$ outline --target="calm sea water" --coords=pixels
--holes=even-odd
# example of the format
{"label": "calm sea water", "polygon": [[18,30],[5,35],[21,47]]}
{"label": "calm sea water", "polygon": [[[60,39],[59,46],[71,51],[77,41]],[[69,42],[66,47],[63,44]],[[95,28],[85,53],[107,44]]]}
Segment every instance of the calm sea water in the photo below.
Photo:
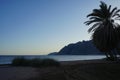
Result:
{"label": "calm sea water", "polygon": [[3,55],[5,56],[0,56],[0,64],[10,64],[14,58],[19,57],[23,57],[29,59],[38,58],[43,59],[48,58],[53,59],[59,61],[68,61],[81,60],[86,60],[97,59],[101,59],[106,57],[103,55],[18,55],[20,56],[16,55],[18,56],[14,55],[7,56]]}

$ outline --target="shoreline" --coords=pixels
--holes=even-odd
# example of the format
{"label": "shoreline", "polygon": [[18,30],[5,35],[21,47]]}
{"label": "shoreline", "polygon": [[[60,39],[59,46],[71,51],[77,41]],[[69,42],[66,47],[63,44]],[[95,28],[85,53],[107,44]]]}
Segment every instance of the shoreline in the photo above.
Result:
{"label": "shoreline", "polygon": [[79,64],[83,64],[96,63],[109,63],[120,62],[120,61],[110,61],[105,59],[107,58],[102,58],[104,59],[98,59],[86,60],[80,60],[68,61],[61,61],[59,62],[63,65],[72,65]]}
{"label": "shoreline", "polygon": [[[87,61],[96,61],[97,60],[97,61],[102,61],[102,60],[105,60],[106,61],[105,58],[102,58],[102,59],[87,59],[87,60],[70,60],[68,61],[68,60],[67,61],[58,61],[58,62],[60,62],[60,63],[83,62],[83,61],[86,61],[87,62]],[[8,65],[8,66],[11,65],[11,63],[6,63],[4,64],[4,63],[3,64],[0,64],[0,66],[7,66]],[[53,60],[55,60],[53,59]],[[56,60],[57,61],[57,60]]]}

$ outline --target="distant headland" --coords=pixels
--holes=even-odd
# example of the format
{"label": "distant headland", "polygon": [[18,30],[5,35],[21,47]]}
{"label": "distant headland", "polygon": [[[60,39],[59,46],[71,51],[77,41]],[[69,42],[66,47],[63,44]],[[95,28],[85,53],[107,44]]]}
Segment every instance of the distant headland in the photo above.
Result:
{"label": "distant headland", "polygon": [[80,41],[76,43],[73,43],[69,44],[61,49],[59,52],[55,52],[48,54],[51,55],[103,55],[103,53],[101,52],[93,45],[92,40],[88,40],[90,41]]}

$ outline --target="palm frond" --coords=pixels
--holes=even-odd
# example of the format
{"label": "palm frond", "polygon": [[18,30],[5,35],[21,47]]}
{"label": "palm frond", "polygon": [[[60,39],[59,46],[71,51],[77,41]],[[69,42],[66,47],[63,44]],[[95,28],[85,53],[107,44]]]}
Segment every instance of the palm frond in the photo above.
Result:
{"label": "palm frond", "polygon": [[120,19],[120,14],[116,14],[115,18],[113,19],[118,20]]}
{"label": "palm frond", "polygon": [[87,17],[93,17],[104,18],[103,15],[95,13],[90,13],[92,14],[88,14]]}
{"label": "palm frond", "polygon": [[88,19],[92,20],[96,20],[101,21],[104,20],[98,17],[91,17]]}
{"label": "palm frond", "polygon": [[111,8],[111,4],[108,8],[108,12],[110,13]]}
{"label": "palm frond", "polygon": [[84,24],[89,25],[96,22],[101,22],[101,20],[92,20],[84,22]]}
{"label": "palm frond", "polygon": [[102,13],[105,13],[103,14],[108,13],[107,10],[107,4],[105,4],[105,3],[101,1],[100,10],[101,8]]}
{"label": "palm frond", "polygon": [[120,16],[120,14],[117,14],[113,17],[119,18]]}
{"label": "palm frond", "polygon": [[115,28],[116,28],[120,27],[120,24],[116,23],[114,24]]}
{"label": "palm frond", "polygon": [[117,11],[117,7],[113,8],[113,9],[110,13],[111,16],[115,11],[116,9]]}
{"label": "palm frond", "polygon": [[113,17],[117,16],[116,15],[120,15],[120,14],[119,14],[120,10],[119,8],[112,16]]}
{"label": "palm frond", "polygon": [[100,1],[101,5],[100,6],[101,9],[105,9],[103,8],[107,7],[105,3],[102,1]]}
{"label": "palm frond", "polygon": [[91,26],[88,30],[89,33],[95,30],[98,26],[99,25],[101,24],[99,23],[94,24],[92,27]]}

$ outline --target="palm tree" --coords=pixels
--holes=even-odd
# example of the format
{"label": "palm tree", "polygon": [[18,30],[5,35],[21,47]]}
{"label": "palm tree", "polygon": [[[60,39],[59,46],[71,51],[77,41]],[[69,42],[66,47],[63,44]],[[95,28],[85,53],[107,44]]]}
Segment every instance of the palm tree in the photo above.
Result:
{"label": "palm tree", "polygon": [[112,9],[111,10],[111,5],[107,6],[107,4],[105,4],[105,3],[101,1],[100,8],[101,9],[93,9],[93,12],[90,14],[86,16],[89,17],[89,20],[84,23],[87,25],[93,24],[91,25],[93,26],[88,29],[88,32],[93,32],[92,37],[93,42],[96,47],[102,52],[105,52],[107,57],[109,58],[110,57],[112,59],[116,57],[116,54],[113,54],[114,51],[113,50],[117,47],[119,42],[120,42],[120,25],[115,21],[120,20],[120,13],[119,15],[120,9],[116,9],[118,8],[116,7]]}

